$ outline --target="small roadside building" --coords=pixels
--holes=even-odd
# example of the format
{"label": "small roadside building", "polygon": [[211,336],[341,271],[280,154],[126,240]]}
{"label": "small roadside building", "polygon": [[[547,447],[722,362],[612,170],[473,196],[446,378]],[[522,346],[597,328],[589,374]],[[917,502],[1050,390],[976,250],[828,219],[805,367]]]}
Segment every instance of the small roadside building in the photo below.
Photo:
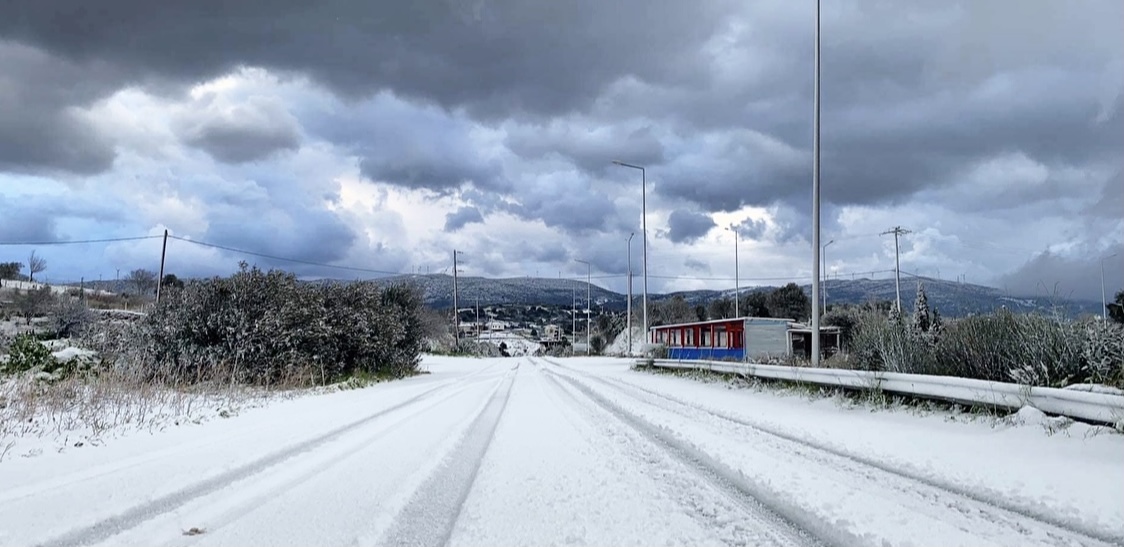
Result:
{"label": "small roadside building", "polygon": [[667,347],[668,357],[674,359],[730,360],[740,361],[771,355],[785,355],[788,351],[787,329],[790,319],[740,317],[651,327],[649,342]]}
{"label": "small roadside building", "polygon": [[[666,348],[669,359],[746,361],[770,357],[800,355],[810,359],[811,329],[788,318],[741,317],[650,327],[649,342]],[[822,348],[825,354],[830,354],[837,350],[839,345],[839,327],[821,327]]]}
{"label": "small roadside building", "polygon": [[[787,328],[788,344],[790,349],[789,355],[801,356],[806,359],[811,359],[812,351],[811,345],[813,336],[811,327],[801,323],[791,323]],[[841,329],[837,326],[828,326],[820,325],[820,345],[821,353],[825,356],[829,356],[839,351],[841,347]]]}

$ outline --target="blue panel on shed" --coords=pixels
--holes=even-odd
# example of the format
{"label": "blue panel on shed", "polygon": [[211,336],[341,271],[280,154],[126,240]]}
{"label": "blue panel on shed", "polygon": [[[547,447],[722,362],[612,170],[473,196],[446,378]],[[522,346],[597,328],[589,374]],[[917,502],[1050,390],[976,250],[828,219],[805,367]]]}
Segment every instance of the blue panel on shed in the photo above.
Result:
{"label": "blue panel on shed", "polygon": [[682,347],[669,347],[667,350],[669,359],[688,360],[732,360],[741,361],[744,356],[744,350],[741,348],[730,349],[724,348],[704,348]]}

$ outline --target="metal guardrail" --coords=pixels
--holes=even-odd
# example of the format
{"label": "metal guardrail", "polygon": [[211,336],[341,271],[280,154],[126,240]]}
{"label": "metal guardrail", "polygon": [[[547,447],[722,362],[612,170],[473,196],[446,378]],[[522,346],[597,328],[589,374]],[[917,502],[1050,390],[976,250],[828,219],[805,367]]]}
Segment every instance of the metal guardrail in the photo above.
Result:
{"label": "metal guardrail", "polygon": [[636,365],[673,369],[703,370],[763,378],[812,383],[820,385],[884,391],[944,400],[959,403],[1017,409],[1028,405],[1044,412],[1083,420],[1120,426],[1124,423],[1124,396],[1106,393],[1030,386],[1008,383],[953,377],[884,372],[704,361],[684,361],[661,359],[637,359]]}

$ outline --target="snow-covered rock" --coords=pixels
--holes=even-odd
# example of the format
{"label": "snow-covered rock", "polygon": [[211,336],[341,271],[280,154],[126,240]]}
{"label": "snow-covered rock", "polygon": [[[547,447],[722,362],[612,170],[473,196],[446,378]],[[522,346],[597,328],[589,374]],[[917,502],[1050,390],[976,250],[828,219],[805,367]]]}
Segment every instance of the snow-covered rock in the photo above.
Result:
{"label": "snow-covered rock", "polygon": [[68,362],[77,358],[91,357],[97,353],[95,351],[74,347],[67,347],[58,351],[52,352],[52,356],[59,362]]}

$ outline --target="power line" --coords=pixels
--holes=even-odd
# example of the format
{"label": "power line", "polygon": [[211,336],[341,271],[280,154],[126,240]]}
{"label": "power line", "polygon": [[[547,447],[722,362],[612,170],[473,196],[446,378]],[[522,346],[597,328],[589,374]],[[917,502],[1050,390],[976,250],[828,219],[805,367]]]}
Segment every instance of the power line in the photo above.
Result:
{"label": "power line", "polygon": [[276,256],[252,251],[245,250],[197,240],[188,239],[176,236],[168,235],[169,238],[197,245],[243,254],[274,260],[301,264],[320,267],[351,271],[384,275],[410,275],[409,273],[401,272],[395,272],[365,268],[342,266],[299,259]]}
{"label": "power line", "polygon": [[80,244],[103,243],[133,241],[152,239],[164,237],[161,235],[152,235],[148,236],[143,236],[99,239],[79,240],[51,241],[33,241],[11,242],[0,242],[0,246],[15,246],[38,245],[44,246],[51,245],[65,245]]}

